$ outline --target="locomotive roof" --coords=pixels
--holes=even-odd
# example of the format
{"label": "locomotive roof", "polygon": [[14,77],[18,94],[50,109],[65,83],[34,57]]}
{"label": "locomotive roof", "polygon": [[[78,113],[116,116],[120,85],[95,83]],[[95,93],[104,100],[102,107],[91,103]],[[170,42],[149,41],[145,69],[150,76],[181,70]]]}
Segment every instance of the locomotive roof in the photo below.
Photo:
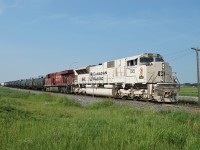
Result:
{"label": "locomotive roof", "polygon": [[[120,60],[125,59],[129,59],[127,60],[131,59],[135,59],[142,56],[146,57],[144,56],[148,57],[146,56],[155,57],[162,57],[160,54],[156,53],[143,53],[141,54],[128,57],[126,57],[118,59],[108,61],[104,62],[104,63],[112,61]],[[74,70],[78,70],[87,69],[94,66],[99,66],[97,65],[87,65],[89,66],[79,67],[74,69]]]}
{"label": "locomotive roof", "polygon": [[146,57],[144,56],[149,57],[147,56],[152,57],[162,57],[160,54],[156,53],[141,53],[143,54],[135,55],[131,56],[119,59],[116,60],[127,59],[135,59],[142,56]]}

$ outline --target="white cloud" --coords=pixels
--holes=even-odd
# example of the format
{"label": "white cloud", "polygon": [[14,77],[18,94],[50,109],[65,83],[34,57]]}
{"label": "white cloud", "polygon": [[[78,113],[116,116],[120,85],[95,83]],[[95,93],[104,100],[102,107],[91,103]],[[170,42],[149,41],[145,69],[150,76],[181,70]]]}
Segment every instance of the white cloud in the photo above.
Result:
{"label": "white cloud", "polygon": [[26,24],[34,24],[45,21],[53,21],[59,19],[67,18],[67,15],[65,14],[56,14],[48,16],[43,16],[39,18],[33,20]]}
{"label": "white cloud", "polygon": [[21,5],[24,0],[0,0],[0,15],[3,15],[7,10],[18,7],[23,6]]}
{"label": "white cloud", "polygon": [[135,16],[130,17],[114,16],[110,14],[100,13],[99,14],[95,14],[86,16],[71,16],[68,18],[71,23],[75,24],[79,24],[91,26],[99,28],[107,28],[114,27],[131,26],[140,26],[147,25],[149,21],[149,19],[147,18]]}
{"label": "white cloud", "polygon": [[5,9],[5,7],[3,3],[2,2],[1,0],[0,2],[0,15],[2,15]]}
{"label": "white cloud", "polygon": [[133,17],[131,18],[124,18],[113,16],[112,16],[108,14],[100,13],[102,14],[84,15],[78,15],[60,14],[55,14],[48,16],[43,16],[34,20],[31,21],[27,24],[35,24],[41,22],[47,21],[62,20],[69,23],[69,24],[73,24],[83,26],[87,26],[97,28],[106,28],[123,26],[136,25],[134,26],[141,25],[146,25],[149,20],[142,18]]}

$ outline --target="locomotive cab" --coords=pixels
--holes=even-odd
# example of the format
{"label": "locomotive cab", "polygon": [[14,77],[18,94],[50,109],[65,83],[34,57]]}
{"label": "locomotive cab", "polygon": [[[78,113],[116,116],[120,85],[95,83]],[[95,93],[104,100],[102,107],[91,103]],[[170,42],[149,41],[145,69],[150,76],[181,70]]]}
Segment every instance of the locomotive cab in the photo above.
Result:
{"label": "locomotive cab", "polygon": [[165,62],[163,58],[160,54],[146,53],[134,57],[130,57],[126,59],[127,68],[126,66],[125,84],[124,89],[120,89],[120,95],[125,95],[122,93],[127,93],[128,88],[130,92],[129,97],[133,98],[142,99],[146,99],[155,100],[159,102],[174,102],[177,100],[178,90],[177,86],[178,84],[173,80],[177,78],[173,75],[171,65],[170,67],[169,63]]}
{"label": "locomotive cab", "polygon": [[174,79],[176,78],[173,74],[171,66],[170,67],[169,63],[165,62],[162,56],[158,54],[145,54],[140,57],[140,65],[145,71],[143,79],[145,79],[144,81],[147,85],[147,91],[148,98],[155,99],[160,102],[173,102],[177,101],[178,85],[175,81]]}

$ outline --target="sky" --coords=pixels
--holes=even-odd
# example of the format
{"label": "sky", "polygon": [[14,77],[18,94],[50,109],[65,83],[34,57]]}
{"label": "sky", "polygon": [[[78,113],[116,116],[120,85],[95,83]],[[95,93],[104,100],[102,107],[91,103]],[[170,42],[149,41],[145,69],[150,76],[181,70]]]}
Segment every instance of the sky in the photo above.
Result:
{"label": "sky", "polygon": [[137,55],[143,53],[158,53],[162,55],[167,62],[169,62],[181,83],[193,83],[197,82],[196,71],[196,56],[195,51],[190,48],[195,47],[200,47],[200,0],[0,0],[0,82],[36,77],[50,73],[89,65],[97,64],[111,60]]}

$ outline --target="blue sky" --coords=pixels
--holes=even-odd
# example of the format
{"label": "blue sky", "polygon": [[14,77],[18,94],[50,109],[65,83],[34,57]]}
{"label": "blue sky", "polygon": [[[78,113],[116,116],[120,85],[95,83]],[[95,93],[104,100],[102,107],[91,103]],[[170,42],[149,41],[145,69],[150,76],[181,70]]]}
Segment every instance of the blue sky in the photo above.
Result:
{"label": "blue sky", "polygon": [[106,61],[130,56],[148,52],[160,53],[171,65],[174,72],[176,72],[181,83],[190,82],[196,82],[196,64],[195,53],[190,47],[200,47],[200,0],[104,0],[0,0],[0,67],[1,71],[0,78],[0,82],[33,77],[67,69],[92,64],[97,64]]}

